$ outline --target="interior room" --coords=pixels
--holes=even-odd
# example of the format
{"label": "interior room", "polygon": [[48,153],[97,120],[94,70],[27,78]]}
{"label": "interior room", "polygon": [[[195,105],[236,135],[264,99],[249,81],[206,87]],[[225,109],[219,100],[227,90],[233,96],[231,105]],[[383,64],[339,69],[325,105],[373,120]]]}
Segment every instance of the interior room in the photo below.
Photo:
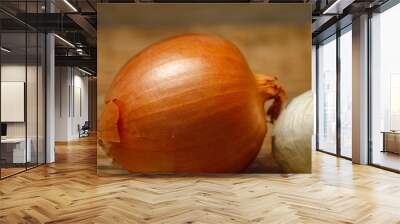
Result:
{"label": "interior room", "polygon": [[1,178],[6,177],[39,166],[45,162],[45,116],[44,112],[45,108],[45,76],[43,67],[45,66],[45,55],[44,51],[45,43],[45,38],[44,34],[23,26],[14,27],[21,30],[16,30],[12,32],[2,33],[1,38],[2,47],[1,58],[1,133],[2,138],[1,149]]}
{"label": "interior room", "polygon": [[0,223],[342,223],[400,223],[400,92],[400,28],[400,2],[396,0],[213,0],[1,0],[0,5],[0,115],[1,133],[0,156]]}

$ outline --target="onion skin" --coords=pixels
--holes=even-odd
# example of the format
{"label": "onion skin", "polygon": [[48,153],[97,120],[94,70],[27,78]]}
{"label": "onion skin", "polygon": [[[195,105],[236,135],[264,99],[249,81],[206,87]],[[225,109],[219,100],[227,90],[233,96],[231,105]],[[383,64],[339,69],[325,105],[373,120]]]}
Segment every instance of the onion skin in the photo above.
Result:
{"label": "onion skin", "polygon": [[282,113],[275,123],[273,131],[273,156],[285,173],[311,173],[311,146],[314,123],[314,107],[313,94],[310,90],[294,98]]}
{"label": "onion skin", "polygon": [[[278,86],[275,81],[257,89],[258,80],[272,79],[268,76],[257,76],[257,82],[240,50],[231,43],[217,36],[201,34],[185,34],[170,38],[152,45],[133,57],[120,71],[111,84],[99,122],[99,140],[110,145],[108,154],[117,163],[130,172],[185,173],[220,172],[236,172],[244,170],[255,158],[259,151],[266,131],[265,113],[263,107],[264,100],[272,99],[284,101],[285,95],[283,88],[265,93],[268,86]],[[283,104],[278,103],[272,113],[275,119],[280,113]]]}

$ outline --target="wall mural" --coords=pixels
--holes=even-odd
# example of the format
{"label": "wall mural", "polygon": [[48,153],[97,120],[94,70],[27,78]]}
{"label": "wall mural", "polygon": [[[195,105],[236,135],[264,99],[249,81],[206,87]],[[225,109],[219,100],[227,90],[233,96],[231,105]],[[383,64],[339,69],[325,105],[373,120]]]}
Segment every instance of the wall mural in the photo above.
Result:
{"label": "wall mural", "polygon": [[138,5],[100,4],[98,15],[98,106],[98,174],[161,173],[234,173],[311,172],[311,136],[313,132],[313,98],[310,92],[302,94],[311,88],[311,46],[309,6],[300,4],[294,6],[266,4],[142,4]]}

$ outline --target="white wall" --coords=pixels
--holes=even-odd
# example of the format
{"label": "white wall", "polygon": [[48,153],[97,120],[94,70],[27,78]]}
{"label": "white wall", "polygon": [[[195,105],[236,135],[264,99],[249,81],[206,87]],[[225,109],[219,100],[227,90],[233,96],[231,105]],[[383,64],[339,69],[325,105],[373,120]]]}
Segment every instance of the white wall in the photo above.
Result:
{"label": "white wall", "polygon": [[55,118],[55,141],[67,141],[68,139],[69,126],[68,122],[69,112],[69,98],[68,94],[69,90],[68,90],[70,82],[69,72],[69,68],[65,67],[56,67],[55,70],[55,114],[54,112]]}
{"label": "white wall", "polygon": [[75,68],[69,67],[56,67],[55,96],[55,141],[68,141],[79,138],[78,125],[83,125],[85,121],[88,121],[88,78],[81,72]]}
{"label": "white wall", "polygon": [[84,121],[88,121],[88,78],[81,75],[83,73],[79,73],[77,76],[75,72],[73,85],[74,87],[73,97],[74,101],[74,108],[72,108],[73,116],[72,122],[71,127],[72,125],[71,135],[75,138],[79,137],[79,133],[77,127],[79,123],[81,126],[86,122]]}

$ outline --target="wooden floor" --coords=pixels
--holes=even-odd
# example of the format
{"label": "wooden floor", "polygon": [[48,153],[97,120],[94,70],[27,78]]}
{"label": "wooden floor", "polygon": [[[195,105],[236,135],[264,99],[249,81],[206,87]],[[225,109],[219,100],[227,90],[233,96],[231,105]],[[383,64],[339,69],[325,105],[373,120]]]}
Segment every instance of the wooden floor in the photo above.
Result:
{"label": "wooden floor", "polygon": [[400,175],[372,167],[353,165],[348,161],[317,152],[313,153],[313,174],[295,175],[257,175],[247,174],[174,177],[175,176],[101,177],[96,176],[96,147],[94,138],[86,138],[85,140],[57,146],[57,163],[40,167],[0,181],[0,223],[165,223],[371,223],[375,224],[400,223]]}
{"label": "wooden floor", "polygon": [[26,169],[25,167],[21,168],[22,167],[14,168],[13,167],[9,168],[8,167],[6,168],[2,167],[1,170],[1,176],[2,178],[5,177],[21,172],[25,171]]}
{"label": "wooden floor", "polygon": [[400,154],[397,154],[389,152],[382,152],[379,150],[375,150],[373,156],[373,160],[374,164],[380,165],[386,167],[397,170],[400,170]]}

